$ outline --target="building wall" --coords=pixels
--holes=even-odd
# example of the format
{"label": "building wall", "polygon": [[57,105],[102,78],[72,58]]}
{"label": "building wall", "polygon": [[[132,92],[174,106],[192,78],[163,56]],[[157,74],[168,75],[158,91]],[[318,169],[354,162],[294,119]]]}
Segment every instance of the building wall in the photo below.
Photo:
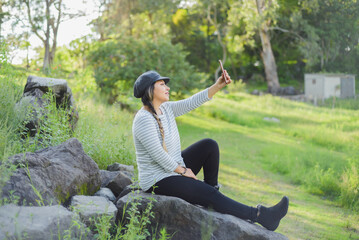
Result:
{"label": "building wall", "polygon": [[340,89],[340,81],[341,83],[340,77],[332,77],[326,76],[324,79],[324,98],[329,98],[334,96],[339,97],[340,97],[341,90]]}
{"label": "building wall", "polygon": [[309,99],[324,99],[329,98],[334,96],[342,98],[351,97],[355,97],[355,75],[341,74],[305,74],[305,96]]}
{"label": "building wall", "polygon": [[354,77],[346,76],[341,79],[341,96],[342,98],[346,98],[355,97],[355,79]]}
{"label": "building wall", "polygon": [[314,99],[314,98],[318,99],[322,99],[324,96],[324,76],[319,75],[315,74],[305,74],[305,96],[310,99]]}

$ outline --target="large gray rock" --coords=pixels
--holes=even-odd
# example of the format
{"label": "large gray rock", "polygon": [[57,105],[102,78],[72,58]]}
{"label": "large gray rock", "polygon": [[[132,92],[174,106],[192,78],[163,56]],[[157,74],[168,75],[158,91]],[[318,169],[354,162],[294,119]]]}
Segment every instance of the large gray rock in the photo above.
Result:
{"label": "large gray rock", "polygon": [[114,171],[100,170],[101,180],[101,187],[106,187],[110,189],[114,194],[116,197],[124,190],[126,186],[127,186],[133,183],[130,177],[124,172],[118,171]]}
{"label": "large gray rock", "polygon": [[[286,237],[278,233],[267,230],[259,225],[253,224],[233,216],[212,211],[191,204],[179,198],[157,195],[148,194],[141,191],[137,191],[126,195],[118,200],[116,205],[119,210],[117,217],[119,221],[126,221],[126,219],[122,219],[123,208],[127,204],[131,205],[134,199],[140,199],[139,209],[142,213],[150,201],[150,198],[154,199],[152,210],[154,214],[154,220],[151,220],[151,224],[150,228],[157,228],[158,230],[165,227],[168,234],[174,234],[173,240],[198,240],[203,239],[238,240],[242,239],[251,240],[287,240]],[[128,205],[126,209],[130,207]]]}
{"label": "large gray rock", "polygon": [[51,92],[55,98],[56,106],[66,109],[69,117],[69,122],[70,126],[74,131],[78,118],[78,113],[75,108],[74,101],[71,90],[67,84],[66,80],[62,79],[47,78],[34,76],[29,76],[26,84],[24,90],[23,97],[17,105],[17,109],[22,111],[26,110],[28,112],[25,126],[28,130],[31,136],[37,135],[37,129],[42,119],[46,117],[47,113],[44,107],[49,103],[43,97],[44,94],[51,91]]}
{"label": "large gray rock", "polygon": [[99,196],[104,197],[111,201],[112,202],[113,202],[117,199],[116,198],[112,191],[108,188],[100,188],[100,190],[95,193],[94,196]]}
{"label": "large gray rock", "polygon": [[107,170],[110,171],[120,171],[124,173],[130,177],[131,178],[133,178],[134,174],[134,166],[130,165],[126,165],[118,163],[114,163],[110,165],[108,165]]}
{"label": "large gray rock", "polygon": [[140,190],[141,190],[141,189],[138,182],[135,182],[130,185],[126,186],[122,191],[117,197],[115,201],[116,204],[117,200],[130,193],[130,192],[134,192]]}
{"label": "large gray rock", "polygon": [[88,226],[94,226],[95,219],[99,218],[105,215],[111,217],[111,222],[114,223],[118,211],[114,204],[105,197],[95,196],[88,196],[78,195],[72,197],[71,202],[71,207],[74,211],[78,212],[82,221]]}
{"label": "large gray rock", "polygon": [[101,182],[98,165],[83,151],[81,143],[77,139],[73,138],[57,146],[45,148],[34,153],[18,154],[10,158],[13,163],[18,165],[19,167],[13,174],[2,190],[2,197],[19,196],[19,204],[28,205],[33,205],[38,206],[40,203],[44,205],[54,205],[65,202],[69,197],[80,194],[93,195],[100,187]]}
{"label": "large gray rock", "polygon": [[106,187],[108,187],[113,192],[115,196],[118,196],[125,188],[127,186],[132,184],[132,180],[125,174],[121,172],[119,172],[119,174],[111,181],[109,183]]}
{"label": "large gray rock", "polygon": [[105,187],[121,172],[119,171],[114,171],[102,170],[101,168],[100,172],[101,182],[101,187]]}
{"label": "large gray rock", "polygon": [[[92,234],[86,230],[85,226],[79,221],[75,214],[69,211],[65,208],[61,206],[28,207],[12,205],[5,205],[0,207],[0,239],[34,239],[39,240],[58,239],[62,239],[66,236],[70,239],[92,239]],[[75,222],[80,225],[74,225]],[[77,227],[81,225],[81,229]]]}

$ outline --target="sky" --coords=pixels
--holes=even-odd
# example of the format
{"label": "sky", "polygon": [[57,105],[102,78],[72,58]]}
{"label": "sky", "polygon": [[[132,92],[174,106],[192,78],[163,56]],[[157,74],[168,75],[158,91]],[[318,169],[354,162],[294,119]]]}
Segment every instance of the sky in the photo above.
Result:
{"label": "sky", "polygon": [[[81,37],[91,33],[91,27],[87,25],[89,22],[98,16],[98,13],[96,5],[96,0],[63,0],[64,4],[69,8],[71,12],[75,12],[78,10],[82,10],[86,12],[86,16],[78,18],[65,21],[61,23],[59,27],[57,41],[58,41],[57,46],[67,45],[73,40]],[[29,39],[31,46],[29,53],[31,59],[35,54],[34,48],[42,45],[41,41],[34,33]],[[26,59],[26,51],[16,50],[9,54],[15,57],[11,60],[13,64],[20,64],[25,57]],[[12,32],[10,20],[3,24],[3,30],[2,34],[6,35]],[[19,28],[15,28],[15,32],[22,30]]]}

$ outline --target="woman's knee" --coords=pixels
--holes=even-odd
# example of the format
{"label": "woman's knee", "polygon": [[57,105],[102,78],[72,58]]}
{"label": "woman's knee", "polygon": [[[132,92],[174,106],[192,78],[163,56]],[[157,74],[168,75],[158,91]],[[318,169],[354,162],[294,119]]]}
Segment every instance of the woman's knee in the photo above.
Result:
{"label": "woman's knee", "polygon": [[202,140],[204,142],[202,143],[206,145],[206,147],[208,147],[210,149],[216,149],[218,150],[219,148],[218,143],[214,140],[210,138],[206,138]]}

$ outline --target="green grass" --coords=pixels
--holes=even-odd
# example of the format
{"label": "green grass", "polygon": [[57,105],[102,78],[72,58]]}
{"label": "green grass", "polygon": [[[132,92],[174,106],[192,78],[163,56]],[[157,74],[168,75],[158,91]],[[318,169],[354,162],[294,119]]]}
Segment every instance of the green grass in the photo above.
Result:
{"label": "green grass", "polygon": [[[295,102],[267,95],[259,97],[241,93],[224,94],[219,92],[213,100],[190,113],[177,119],[183,148],[205,137],[214,138],[219,143],[221,155],[220,183],[224,185],[221,191],[230,197],[246,204],[254,206],[258,204],[273,205],[284,195],[288,195],[290,199],[290,207],[288,215],[282,222],[277,231],[286,235],[291,239],[359,239],[359,157],[359,114],[356,100],[337,100],[334,110],[330,102],[320,107],[315,107],[308,104]],[[82,142],[85,152],[97,162],[101,169],[105,169],[107,165],[116,162],[135,165],[135,154],[131,130],[134,113],[122,110],[117,104],[109,106],[98,96],[97,89],[90,71],[85,70],[67,81],[73,91],[80,117],[75,132],[66,137],[76,137]],[[0,165],[0,187],[8,178],[15,167],[6,164],[7,157],[22,151],[35,151],[35,145],[24,146],[17,135],[20,121],[18,113],[14,111],[14,106],[21,94],[27,75],[31,73],[14,69],[4,64],[0,72],[2,90],[0,96],[2,111],[0,126],[0,151],[3,164]],[[50,131],[50,145],[64,140],[62,117],[55,114],[50,119],[56,128]],[[264,117],[277,118],[280,122],[264,121]],[[55,130],[63,133],[51,134]],[[139,105],[140,101],[132,103]]]}
{"label": "green grass", "polygon": [[[359,216],[356,211],[352,211],[342,207],[341,195],[344,189],[348,188],[342,180],[347,168],[358,163],[356,156],[358,156],[359,113],[351,110],[318,108],[302,103],[293,102],[275,97],[268,96],[256,97],[245,94],[223,95],[219,94],[215,99],[186,115],[180,117],[178,123],[183,148],[203,138],[209,137],[215,139],[220,145],[221,159],[219,181],[223,185],[222,192],[235,200],[254,206],[260,203],[268,206],[276,203],[284,194],[290,198],[290,207],[289,212],[277,231],[286,235],[291,239],[359,239]],[[275,117],[280,119],[280,123],[263,121],[263,117]],[[348,209],[357,206],[346,205]],[[353,184],[358,184],[357,177]],[[352,179],[356,177],[351,173]]]}

